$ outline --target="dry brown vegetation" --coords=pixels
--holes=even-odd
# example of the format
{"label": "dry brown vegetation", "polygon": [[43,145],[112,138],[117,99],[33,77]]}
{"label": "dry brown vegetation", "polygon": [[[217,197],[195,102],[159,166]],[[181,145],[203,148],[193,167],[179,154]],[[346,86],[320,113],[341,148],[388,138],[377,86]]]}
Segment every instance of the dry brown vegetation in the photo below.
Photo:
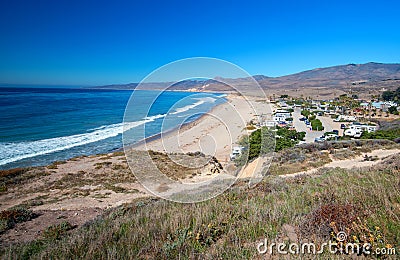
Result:
{"label": "dry brown vegetation", "polygon": [[330,142],[306,144],[289,149],[283,150],[275,154],[273,161],[270,167],[270,173],[274,175],[281,175],[294,173],[320,167],[334,160],[341,160],[353,158],[362,154],[370,152],[377,149],[395,149],[400,147],[399,144],[388,140],[350,140],[348,141]]}
{"label": "dry brown vegetation", "polygon": [[[1,171],[1,180],[9,188],[1,196],[20,191],[22,196],[29,195],[16,208],[3,211],[0,215],[4,225],[2,239],[12,237],[13,230],[20,230],[23,224],[25,229],[40,222],[41,226],[35,229],[34,234],[27,232],[23,240],[13,237],[15,241],[25,241],[21,244],[1,243],[3,258],[95,258],[168,259],[175,258],[228,259],[259,258],[256,248],[257,244],[265,238],[275,242],[290,241],[310,241],[321,243],[333,240],[340,230],[346,230],[350,236],[348,242],[362,243],[373,236],[375,247],[397,246],[400,236],[400,162],[396,155],[387,158],[381,163],[371,168],[349,170],[339,169],[321,169],[313,175],[286,179],[272,175],[266,177],[257,187],[250,189],[245,182],[239,182],[227,192],[211,200],[195,204],[177,204],[158,199],[133,197],[121,206],[102,211],[74,211],[36,211],[37,208],[74,199],[90,198],[95,201],[105,201],[116,195],[130,196],[141,191],[120,184],[137,182],[129,169],[123,154],[110,154],[74,159],[58,165],[56,170],[43,167]],[[318,167],[331,160],[334,155],[343,156],[353,156],[376,149],[398,147],[393,142],[364,140],[334,143],[312,144],[281,151],[277,155],[271,168],[273,174],[291,173],[300,169]],[[151,151],[150,156],[168,174],[186,178],[197,172],[195,168],[188,169],[174,161],[177,156],[185,160],[191,159],[194,165],[212,159],[198,153],[182,155],[167,155]],[[57,191],[56,195],[39,193],[45,189]],[[343,259],[342,255],[325,255],[319,257]],[[214,167],[219,168],[218,162],[213,161]],[[34,219],[31,214],[40,214]],[[95,187],[89,190],[81,187]],[[82,217],[78,222],[75,216]]]}
{"label": "dry brown vegetation", "polygon": [[[375,247],[395,246],[400,239],[400,162],[396,156],[392,156],[376,167],[365,169],[347,170],[333,169],[320,171],[315,176],[286,179],[270,176],[253,189],[249,189],[245,183],[238,183],[229,191],[211,200],[195,204],[179,204],[151,198],[140,199],[108,211],[100,217],[81,228],[68,231],[69,225],[53,227],[49,228],[55,235],[41,238],[26,244],[4,248],[2,252],[5,257],[22,258],[26,257],[39,258],[101,258],[169,259],[173,258],[230,259],[259,257],[256,248],[257,243],[266,238],[270,241],[310,241],[321,243],[334,238],[337,232],[344,229],[351,234],[348,241],[356,239],[360,242],[371,238]],[[321,258],[342,259],[347,257],[342,255],[332,255],[328,254],[318,256]]]}

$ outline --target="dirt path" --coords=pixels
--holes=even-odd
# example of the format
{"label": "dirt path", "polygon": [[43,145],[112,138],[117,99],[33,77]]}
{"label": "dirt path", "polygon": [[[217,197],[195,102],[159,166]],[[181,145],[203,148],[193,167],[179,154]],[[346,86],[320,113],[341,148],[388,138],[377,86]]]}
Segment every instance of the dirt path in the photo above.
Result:
{"label": "dirt path", "polygon": [[[341,160],[335,160],[320,167],[312,169],[306,171],[298,172],[290,174],[278,175],[283,178],[289,178],[307,175],[311,175],[315,173],[319,170],[323,168],[339,168],[348,169],[366,167],[372,166],[382,162],[382,159],[392,155],[400,153],[400,149],[394,149],[388,150],[378,149],[380,150],[375,150],[369,153],[364,154],[351,159]],[[364,160],[366,154],[369,157],[376,158],[373,160]]]}

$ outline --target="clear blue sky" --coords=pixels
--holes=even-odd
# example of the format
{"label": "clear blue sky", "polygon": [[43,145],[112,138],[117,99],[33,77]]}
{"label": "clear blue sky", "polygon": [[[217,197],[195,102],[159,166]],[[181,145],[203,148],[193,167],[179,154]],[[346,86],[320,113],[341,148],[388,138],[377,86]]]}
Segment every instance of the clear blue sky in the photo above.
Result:
{"label": "clear blue sky", "polygon": [[178,59],[197,56],[213,57],[228,60],[240,66],[252,74],[263,74],[269,76],[278,76],[314,68],[351,63],[379,62],[400,63],[400,22],[399,18],[400,1],[323,1],[242,1],[138,1],[65,1],[61,0],[39,1],[1,0],[0,5],[0,83],[64,84],[95,85],[103,84],[137,82],[158,67]]}

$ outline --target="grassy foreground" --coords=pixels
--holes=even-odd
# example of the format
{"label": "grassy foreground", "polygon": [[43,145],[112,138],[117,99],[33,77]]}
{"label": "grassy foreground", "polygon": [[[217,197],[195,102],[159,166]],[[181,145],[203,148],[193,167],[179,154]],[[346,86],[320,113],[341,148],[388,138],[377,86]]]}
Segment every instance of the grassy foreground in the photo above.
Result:
{"label": "grassy foreground", "polygon": [[[164,259],[179,258],[234,259],[263,258],[269,255],[258,255],[257,244],[266,238],[268,241],[287,242],[313,241],[317,244],[333,240],[338,230],[345,230],[348,234],[348,242],[356,242],[371,241],[374,248],[379,247],[395,247],[399,254],[398,242],[400,238],[400,163],[398,158],[392,157],[386,160],[384,164],[366,170],[346,170],[340,169],[322,170],[317,176],[287,179],[271,175],[256,187],[251,189],[243,182],[236,185],[230,190],[211,200],[196,204],[178,204],[150,198],[140,200],[114,209],[81,228],[69,231],[63,226],[50,228],[47,236],[23,245],[17,245],[2,249],[3,258],[49,258],[66,259],[75,258],[98,259]],[[324,259],[331,258],[341,259],[351,256],[333,255],[328,252],[316,257]],[[298,259],[298,254],[290,256]],[[275,253],[276,260],[281,257]],[[305,258],[314,258],[311,254]]]}

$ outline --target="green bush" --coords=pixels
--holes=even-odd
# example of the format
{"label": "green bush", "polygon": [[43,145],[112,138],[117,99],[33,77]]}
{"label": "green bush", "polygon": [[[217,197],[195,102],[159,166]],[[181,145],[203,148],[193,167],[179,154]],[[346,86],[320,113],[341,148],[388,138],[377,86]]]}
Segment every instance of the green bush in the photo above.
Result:
{"label": "green bush", "polygon": [[388,108],[389,113],[397,115],[400,113],[398,112],[396,107],[394,106]]}
{"label": "green bush", "polygon": [[8,189],[5,183],[1,183],[0,186],[0,194],[2,192],[6,192]]}
{"label": "green bush", "polygon": [[301,116],[302,115],[307,118],[308,118],[308,116],[312,113],[310,111],[306,110],[302,110],[301,112]]}
{"label": "green bush", "polygon": [[35,217],[35,214],[30,210],[28,210],[24,208],[15,208],[13,209],[5,210],[1,212],[0,213],[0,233],[2,233],[9,229],[14,227],[16,223],[19,223],[24,222],[30,220]]}
{"label": "green bush", "polygon": [[319,119],[315,119],[310,122],[313,130],[321,131],[325,129],[324,128],[321,121]]}
{"label": "green bush", "polygon": [[386,91],[382,93],[382,96],[383,100],[388,101],[396,101],[400,100],[400,87],[399,87],[395,90],[397,91]]}
{"label": "green bush", "polygon": [[369,132],[363,132],[362,136],[360,137],[363,139],[381,139],[394,140],[400,137],[400,128],[396,128],[398,129],[384,130],[379,130],[375,132],[367,133]]}
{"label": "green bush", "polygon": [[45,230],[43,232],[42,236],[46,239],[54,240],[58,240],[61,239],[64,234],[68,231],[74,228],[69,222],[65,221],[64,221],[59,224],[50,226]]}
{"label": "green bush", "polygon": [[276,138],[272,130],[265,127],[263,127],[251,133],[250,136],[244,136],[239,142],[240,145],[246,147],[245,152],[235,160],[236,165],[245,165],[247,156],[249,161],[253,160],[261,155],[269,153],[275,151],[279,151],[283,149],[295,146],[299,141],[304,140],[306,132],[298,132],[295,130],[290,130],[286,128],[277,127]]}

